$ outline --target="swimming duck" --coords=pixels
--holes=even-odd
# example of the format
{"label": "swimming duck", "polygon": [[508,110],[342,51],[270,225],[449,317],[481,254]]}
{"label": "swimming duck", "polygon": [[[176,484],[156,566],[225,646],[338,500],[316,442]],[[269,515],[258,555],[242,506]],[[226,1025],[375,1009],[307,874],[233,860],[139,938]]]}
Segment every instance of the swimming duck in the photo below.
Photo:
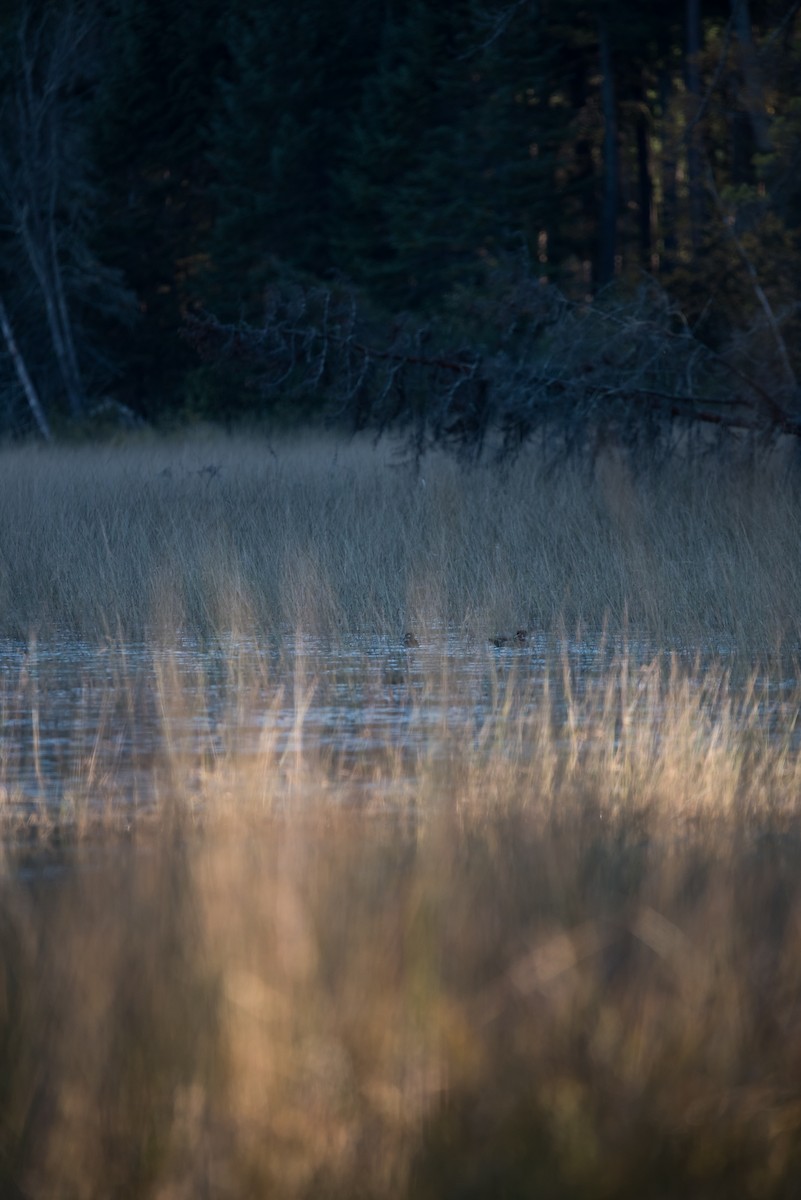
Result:
{"label": "swimming duck", "polygon": [[513,635],[509,634],[502,634],[494,636],[489,639],[490,643],[497,648],[520,647],[526,644],[528,637],[528,631],[525,629],[518,629]]}
{"label": "swimming duck", "polygon": [[418,640],[413,632],[408,631],[403,634],[402,644],[406,648],[417,648],[420,644]]}

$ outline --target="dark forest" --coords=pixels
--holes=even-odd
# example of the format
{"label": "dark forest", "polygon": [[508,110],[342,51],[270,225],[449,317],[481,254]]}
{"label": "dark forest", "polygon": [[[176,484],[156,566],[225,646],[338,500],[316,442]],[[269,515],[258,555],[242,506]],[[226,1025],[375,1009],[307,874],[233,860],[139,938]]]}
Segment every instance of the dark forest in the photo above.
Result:
{"label": "dark forest", "polygon": [[260,422],[411,429],[419,447],[438,442],[477,454],[490,438],[511,449],[546,429],[585,444],[615,433],[639,444],[676,428],[797,436],[801,430],[798,279],[801,262],[801,4],[788,0],[664,3],[509,0],[357,0],[262,4],[247,0],[111,0],[90,4],[27,0],[4,7],[0,88],[0,429],[6,437],[97,434],[113,425]]}

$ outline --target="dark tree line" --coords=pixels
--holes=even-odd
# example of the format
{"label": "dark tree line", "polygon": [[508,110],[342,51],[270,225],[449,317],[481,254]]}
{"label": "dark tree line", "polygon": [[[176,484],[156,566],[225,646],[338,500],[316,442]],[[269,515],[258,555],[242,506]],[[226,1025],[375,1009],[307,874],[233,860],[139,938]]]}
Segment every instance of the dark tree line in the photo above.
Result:
{"label": "dark tree line", "polygon": [[801,232],[801,4],[792,0],[660,0],[646,7],[635,0],[462,0],[446,6],[431,0],[301,0],[291,5],[243,0],[66,0],[19,0],[0,16],[0,426],[8,435],[109,419],[175,421],[198,415],[228,421],[247,415],[411,426],[417,437],[480,445],[492,432],[511,445],[556,422],[567,432],[653,429],[677,420],[766,432],[797,433]]}

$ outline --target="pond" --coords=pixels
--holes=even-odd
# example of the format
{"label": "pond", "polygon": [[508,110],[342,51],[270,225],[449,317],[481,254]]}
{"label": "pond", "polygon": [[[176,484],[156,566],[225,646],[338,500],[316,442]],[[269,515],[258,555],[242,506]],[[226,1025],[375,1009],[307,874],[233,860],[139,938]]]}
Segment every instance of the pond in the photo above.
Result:
{"label": "pond", "polygon": [[65,638],[26,643],[0,642],[0,792],[7,815],[46,809],[56,813],[77,801],[92,808],[126,796],[132,806],[147,806],[152,799],[154,769],[166,759],[188,771],[228,756],[257,757],[268,743],[274,757],[328,754],[340,772],[371,759],[394,758],[394,777],[413,778],[419,758],[434,759],[440,746],[459,738],[466,750],[480,745],[492,727],[547,707],[556,738],[570,721],[588,722],[609,699],[609,681],[614,679],[615,699],[636,717],[641,704],[649,704],[648,721],[659,720],[652,709],[663,702],[660,688],[646,687],[649,678],[681,674],[709,709],[742,695],[744,720],[757,720],[769,736],[790,731],[795,745],[798,676],[792,665],[782,664],[758,675],[736,663],[723,646],[665,652],[643,642],[612,642],[599,636],[564,638],[532,634],[524,645],[498,648],[452,629],[439,631],[410,650],[399,640],[376,635],[339,639],[287,633],[276,638],[225,637],[206,644],[187,637],[166,648],[152,643],[91,643]]}

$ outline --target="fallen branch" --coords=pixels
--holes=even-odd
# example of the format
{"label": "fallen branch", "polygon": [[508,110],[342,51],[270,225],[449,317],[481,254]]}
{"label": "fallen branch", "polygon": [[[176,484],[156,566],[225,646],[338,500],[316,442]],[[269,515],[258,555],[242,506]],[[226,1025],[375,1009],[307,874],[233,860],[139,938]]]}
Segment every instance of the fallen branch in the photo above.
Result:
{"label": "fallen branch", "polygon": [[[350,420],[355,428],[412,427],[415,451],[419,454],[429,445],[448,445],[478,457],[490,431],[500,436],[500,454],[512,453],[535,435],[555,436],[562,447],[595,446],[600,432],[616,434],[631,446],[664,437],[676,421],[766,437],[785,435],[801,439],[801,421],[736,366],[695,339],[688,328],[674,329],[676,316],[661,293],[649,292],[621,303],[614,299],[579,305],[548,295],[539,287],[528,296],[518,289],[490,315],[502,333],[489,348],[453,350],[436,330],[398,322],[384,328],[361,317],[351,296],[313,289],[282,294],[272,291],[263,327],[224,324],[209,314],[187,318],[183,334],[206,362],[248,366],[247,383],[269,397],[298,397],[327,405],[329,415]],[[508,321],[507,304],[517,319]]]}

